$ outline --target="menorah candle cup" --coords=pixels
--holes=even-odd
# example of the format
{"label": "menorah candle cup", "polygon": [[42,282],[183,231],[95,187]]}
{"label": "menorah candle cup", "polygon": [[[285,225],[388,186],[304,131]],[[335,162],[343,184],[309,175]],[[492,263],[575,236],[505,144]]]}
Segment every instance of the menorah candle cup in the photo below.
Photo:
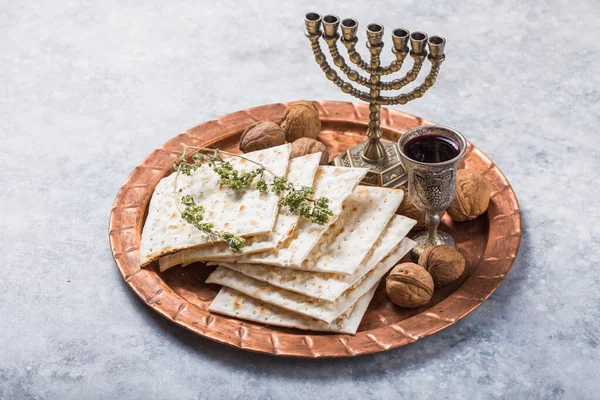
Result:
{"label": "menorah candle cup", "polygon": [[332,14],[330,14],[323,17],[324,37],[336,37],[340,21],[339,17]]}
{"label": "menorah candle cup", "polygon": [[420,55],[426,54],[427,34],[420,32],[414,32],[410,34],[410,41],[413,53],[415,54]]}
{"label": "menorah candle cup", "polygon": [[316,35],[320,34],[320,30],[322,19],[320,14],[312,12],[305,14],[305,19],[306,33],[310,35]]}
{"label": "menorah candle cup", "polygon": [[370,46],[375,47],[379,47],[383,46],[382,38],[384,33],[384,27],[380,24],[372,23],[367,26],[366,32],[367,34],[367,39]]}
{"label": "menorah candle cup", "polygon": [[358,41],[356,34],[358,27],[358,23],[355,19],[349,18],[345,18],[347,19],[342,20],[341,25],[342,35],[343,41],[350,42]]}
{"label": "menorah candle cup", "polygon": [[432,58],[437,59],[444,57],[444,50],[446,41],[443,37],[439,36],[432,36],[428,38],[428,43],[430,55]]}
{"label": "menorah candle cup", "polygon": [[399,28],[400,29],[395,29],[392,33],[392,37],[394,49],[395,52],[403,52],[405,53],[409,51],[408,47],[409,35],[410,34],[408,30]]}
{"label": "menorah candle cup", "polygon": [[450,128],[439,126],[421,126],[408,131],[402,135],[398,143],[401,159],[408,174],[408,193],[413,204],[422,211],[426,212],[426,218],[428,230],[413,237],[417,244],[410,254],[412,260],[417,260],[421,253],[428,247],[434,245],[448,245],[456,247],[454,239],[447,233],[437,231],[440,220],[440,216],[452,203],[456,196],[456,174],[458,162],[465,152],[467,143],[463,135]]}

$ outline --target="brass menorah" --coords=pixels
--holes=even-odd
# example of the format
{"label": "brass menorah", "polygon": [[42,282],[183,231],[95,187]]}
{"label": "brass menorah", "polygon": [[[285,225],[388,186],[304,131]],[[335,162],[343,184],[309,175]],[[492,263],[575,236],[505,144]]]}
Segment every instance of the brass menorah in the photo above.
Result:
{"label": "brass menorah", "polygon": [[[306,35],[310,40],[315,59],[325,73],[326,77],[344,92],[369,103],[369,122],[366,134],[368,139],[334,159],[336,165],[360,167],[368,167],[370,172],[362,183],[377,186],[396,187],[405,186],[407,178],[405,170],[402,165],[398,149],[395,143],[381,141],[380,112],[381,105],[389,105],[404,104],[422,96],[434,84],[444,57],[445,38],[438,36],[429,37],[423,32],[410,32],[405,29],[395,29],[392,33],[393,46],[392,51],[396,59],[386,66],[381,66],[380,55],[384,45],[382,40],[384,29],[382,25],[374,23],[367,25],[367,47],[370,53],[370,63],[365,62],[356,50],[358,21],[350,18],[341,21],[342,41],[348,52],[349,60],[370,75],[368,79],[348,65],[338,49],[340,18],[334,15],[327,15],[322,18],[318,13],[307,13],[305,17]],[[382,90],[398,90],[415,81],[426,58],[431,62],[431,69],[424,82],[407,93],[394,96],[380,96]],[[319,42],[321,35],[327,44],[334,63],[350,80],[368,88],[368,92],[356,88],[350,83],[341,78],[329,64]],[[404,77],[387,82],[381,81],[381,77],[400,71],[407,54],[415,61]],[[426,48],[427,44],[429,48],[429,56]],[[324,32],[320,31],[323,24]]]}

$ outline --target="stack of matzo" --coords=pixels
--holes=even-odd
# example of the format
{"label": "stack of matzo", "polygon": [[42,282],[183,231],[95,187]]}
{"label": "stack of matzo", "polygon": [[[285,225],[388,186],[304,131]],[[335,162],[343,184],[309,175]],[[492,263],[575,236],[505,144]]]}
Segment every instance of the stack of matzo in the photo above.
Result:
{"label": "stack of matzo", "polygon": [[[220,177],[205,163],[201,168],[196,169],[190,176],[180,174],[178,178],[177,197],[174,193],[174,188],[176,173],[162,179],[158,184],[151,199],[147,218],[142,234],[140,250],[140,262],[142,266],[162,255],[192,247],[212,244],[206,235],[182,219],[176,203],[179,196],[192,195],[196,203],[204,206],[206,210],[206,221],[215,223],[215,230],[224,230],[243,237],[268,233],[272,231],[277,215],[279,197],[272,193],[263,194],[255,190],[238,192],[218,184]],[[285,175],[288,167],[291,145],[285,145],[247,154],[247,158],[260,163],[278,175]],[[257,169],[256,165],[243,159],[232,158],[231,163],[239,172],[247,172]]]}
{"label": "stack of matzo", "polygon": [[[161,272],[178,264],[186,265],[200,261],[217,268],[206,281],[224,286],[208,309],[213,312],[266,324],[303,329],[355,334],[381,278],[415,245],[406,236],[416,221],[394,214],[405,195],[401,190],[358,186],[367,169],[318,166],[320,153],[289,160],[289,146],[280,146],[246,155],[298,185],[312,186],[315,191],[313,198],[328,197],[333,215],[327,225],[321,226],[293,214],[283,207],[277,207],[277,197],[272,194],[262,194],[252,189],[239,193],[219,187],[209,167],[203,166],[177,183],[183,194],[191,194],[197,203],[206,207],[206,222],[219,222],[218,229],[228,230],[246,238],[246,245],[241,253],[232,253],[225,243],[211,243],[200,232],[177,217],[173,195],[173,175],[162,180],[153,195],[142,241],[142,263],[146,264],[158,258]],[[236,169],[252,170],[253,166],[231,160]],[[243,196],[243,200],[236,200],[236,196]]]}

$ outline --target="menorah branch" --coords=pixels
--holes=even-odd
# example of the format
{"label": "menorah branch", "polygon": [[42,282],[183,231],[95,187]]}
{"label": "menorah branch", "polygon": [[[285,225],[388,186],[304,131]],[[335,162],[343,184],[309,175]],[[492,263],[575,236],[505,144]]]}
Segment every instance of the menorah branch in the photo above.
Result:
{"label": "menorah branch", "polygon": [[413,59],[413,65],[404,77],[388,82],[381,82],[379,86],[381,90],[398,90],[404,87],[410,83],[416,80],[423,65],[425,57],[424,55],[420,55],[410,54]]}
{"label": "menorah branch", "polygon": [[[387,82],[382,82],[372,83],[371,80],[363,76],[357,71],[351,68],[340,54],[335,39],[325,37],[324,39],[328,44],[329,50],[335,65],[348,77],[348,79],[370,89],[383,90],[399,90],[416,79],[419,73],[426,55],[416,55],[412,54],[414,61],[413,67],[409,70],[403,78]],[[400,69],[405,58],[408,52],[399,54],[399,57],[396,71]],[[386,74],[373,74],[379,76]],[[372,69],[368,65],[368,70]]]}
{"label": "menorah branch", "polygon": [[356,82],[361,85],[365,86],[369,88],[373,88],[375,86],[370,83],[369,79],[364,77],[357,71],[353,69],[346,63],[344,59],[340,54],[335,40],[331,40],[327,38],[324,39],[327,41],[330,53],[333,59],[334,64],[347,76],[349,80]]}
{"label": "menorah branch", "polygon": [[406,53],[393,61],[389,65],[382,67],[380,67],[375,70],[371,68],[369,64],[363,60],[360,54],[356,51],[355,46],[350,47],[352,48],[347,48],[350,61],[366,72],[373,75],[383,76],[391,74],[396,72],[400,70],[402,66]]}
{"label": "menorah branch", "polygon": [[396,96],[379,96],[377,99],[377,104],[382,105],[389,105],[404,104],[417,98],[422,97],[425,92],[434,85],[436,79],[439,72],[441,61],[439,62],[433,62],[431,69],[424,82],[420,85],[416,87],[411,91],[405,94],[401,94]]}
{"label": "menorah branch", "polygon": [[317,36],[308,36],[311,41],[311,45],[315,59],[325,74],[327,78],[337,86],[344,92],[364,101],[370,101],[371,99],[368,93],[362,91],[356,88],[349,83],[344,81],[331,67],[327,61],[318,41],[321,35],[320,32]]}

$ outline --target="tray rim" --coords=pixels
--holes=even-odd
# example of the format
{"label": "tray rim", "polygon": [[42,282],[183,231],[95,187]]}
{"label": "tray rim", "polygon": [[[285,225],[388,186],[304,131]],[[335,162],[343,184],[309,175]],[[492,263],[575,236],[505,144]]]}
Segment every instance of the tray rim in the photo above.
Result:
{"label": "tray rim", "polygon": [[[220,343],[255,352],[283,356],[310,358],[349,357],[374,353],[402,346],[435,333],[453,324],[474,310],[492,295],[510,270],[518,253],[522,234],[520,208],[515,193],[502,171],[480,150],[469,142],[467,152],[482,160],[487,167],[483,173],[492,178],[492,198],[500,196],[512,206],[511,213],[489,213],[489,238],[504,238],[510,242],[504,257],[495,257],[495,252],[486,257],[490,248],[489,240],[473,274],[454,292],[432,308],[396,323],[361,332],[354,336],[341,334],[315,335],[297,329],[297,334],[272,331],[269,327],[214,314],[186,301],[171,289],[152,268],[139,269],[139,239],[143,219],[155,184],[171,167],[176,145],[183,141],[189,144],[210,146],[226,139],[254,121],[262,119],[278,120],[288,103],[274,103],[228,114],[206,122],[172,138],[155,150],[134,169],[118,192],[112,207],[109,222],[109,240],[114,260],[126,284],[150,307],[166,318],[195,333]],[[369,113],[367,104],[332,101],[316,101],[323,123],[343,121],[366,125],[365,118]],[[412,126],[433,124],[419,117],[393,109],[381,108],[382,129],[397,132],[400,128],[394,128],[395,120],[409,121]],[[511,229],[508,235],[498,229],[500,224],[493,222],[504,218],[509,219]],[[444,315],[444,308],[459,300],[451,315]],[[479,270],[485,271],[492,266],[494,275],[474,274]],[[339,341],[334,350],[327,343]],[[475,279],[480,279],[478,288],[472,287]]]}

